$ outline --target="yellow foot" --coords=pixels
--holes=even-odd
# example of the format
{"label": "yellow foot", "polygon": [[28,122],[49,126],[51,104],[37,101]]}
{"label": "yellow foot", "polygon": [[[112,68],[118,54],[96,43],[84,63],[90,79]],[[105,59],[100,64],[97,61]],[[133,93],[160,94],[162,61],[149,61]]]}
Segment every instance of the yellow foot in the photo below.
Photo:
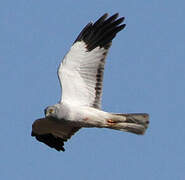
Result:
{"label": "yellow foot", "polygon": [[109,119],[107,120],[108,124],[113,125],[117,122],[113,121],[115,120]]}

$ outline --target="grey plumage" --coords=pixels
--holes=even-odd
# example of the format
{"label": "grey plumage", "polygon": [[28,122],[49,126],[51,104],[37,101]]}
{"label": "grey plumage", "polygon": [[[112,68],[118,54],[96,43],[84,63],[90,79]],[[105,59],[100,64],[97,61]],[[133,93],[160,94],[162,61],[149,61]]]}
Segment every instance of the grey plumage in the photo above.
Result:
{"label": "grey plumage", "polygon": [[35,121],[32,126],[32,133],[31,135],[39,141],[44,143],[50,147],[54,148],[58,151],[64,151],[64,142],[68,140],[75,133],[82,127],[91,127],[106,128],[129,132],[137,134],[144,134],[144,133],[148,126],[149,120],[149,115],[145,113],[133,114],[117,114],[106,112],[101,109],[101,104],[103,81],[104,67],[107,54],[113,39],[117,34],[120,31],[125,28],[126,25],[121,23],[124,21],[124,17],[118,18],[119,14],[117,13],[108,18],[107,12],[94,23],[88,23],[78,36],[71,48],[64,58],[58,69],[58,75],[62,89],[62,96],[59,103],[48,107],[45,110],[45,118],[42,118]]}

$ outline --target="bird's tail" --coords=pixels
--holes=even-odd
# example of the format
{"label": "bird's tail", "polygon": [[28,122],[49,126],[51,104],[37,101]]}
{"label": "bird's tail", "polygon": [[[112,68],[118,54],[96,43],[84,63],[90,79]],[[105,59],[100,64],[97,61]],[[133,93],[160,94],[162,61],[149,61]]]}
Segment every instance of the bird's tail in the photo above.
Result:
{"label": "bird's tail", "polygon": [[145,113],[134,113],[130,114],[111,114],[111,118],[108,120],[107,121],[108,125],[107,128],[109,128],[117,130],[129,132],[137,134],[144,134],[148,126],[149,122],[149,115]]}

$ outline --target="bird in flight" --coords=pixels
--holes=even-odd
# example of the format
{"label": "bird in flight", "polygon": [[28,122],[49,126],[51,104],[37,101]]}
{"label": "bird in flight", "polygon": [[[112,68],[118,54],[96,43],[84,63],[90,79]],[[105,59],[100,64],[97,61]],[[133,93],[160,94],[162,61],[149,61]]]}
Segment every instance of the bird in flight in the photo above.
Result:
{"label": "bird in flight", "polygon": [[108,128],[111,129],[129,132],[137,134],[144,134],[144,133],[148,126],[149,120],[149,115],[145,113],[120,114],[116,113],[111,113],[101,110],[101,102],[103,81],[104,67],[107,54],[114,38],[118,32],[125,28],[126,25],[121,23],[124,21],[124,17],[118,18],[119,14],[117,13],[109,17],[107,12],[94,23],[91,22],[86,25],[77,37],[69,51],[65,56],[58,69],[58,76],[62,89],[62,94],[60,102],[52,106],[48,106],[45,110],[45,117],[35,120],[32,126],[32,131],[31,135],[35,137],[39,141],[44,143],[50,147],[54,148],[58,151],[65,151],[64,146],[64,142],[66,141],[80,129],[84,127]]}

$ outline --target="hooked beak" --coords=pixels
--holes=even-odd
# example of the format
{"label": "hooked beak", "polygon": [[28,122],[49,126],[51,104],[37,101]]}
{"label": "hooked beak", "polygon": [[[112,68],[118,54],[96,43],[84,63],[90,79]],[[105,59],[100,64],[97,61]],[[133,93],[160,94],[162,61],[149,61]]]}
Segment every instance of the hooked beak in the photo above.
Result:
{"label": "hooked beak", "polygon": [[51,114],[47,111],[47,107],[44,111],[45,117],[49,117],[50,115]]}

